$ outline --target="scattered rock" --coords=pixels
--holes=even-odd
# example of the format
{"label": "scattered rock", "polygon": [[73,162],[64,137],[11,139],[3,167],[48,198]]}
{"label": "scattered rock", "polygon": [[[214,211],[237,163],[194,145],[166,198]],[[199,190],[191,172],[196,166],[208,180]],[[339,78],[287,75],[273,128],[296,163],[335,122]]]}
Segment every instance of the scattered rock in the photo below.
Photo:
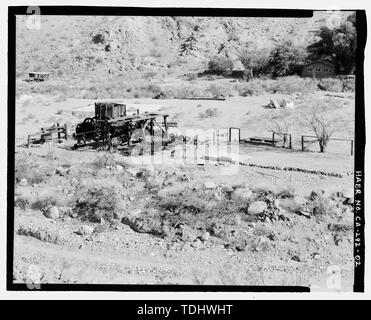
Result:
{"label": "scattered rock", "polygon": [[321,257],[320,253],[316,252],[311,255],[311,257],[315,260],[317,260]]}
{"label": "scattered rock", "polygon": [[262,213],[267,209],[267,205],[265,202],[261,201],[255,201],[251,203],[248,208],[248,214],[255,215],[261,214]]}
{"label": "scattered rock", "polygon": [[84,225],[80,227],[76,233],[80,235],[91,235],[95,230],[93,226],[88,225]]}
{"label": "scattered rock", "polygon": [[202,242],[198,239],[197,239],[195,240],[191,243],[192,248],[193,247],[196,248],[200,248],[202,246]]}
{"label": "scattered rock", "polygon": [[303,216],[307,218],[311,218],[311,216],[310,212],[309,212],[304,209],[302,210],[297,210],[295,213],[299,215]]}
{"label": "scattered rock", "polygon": [[129,214],[129,216],[133,217],[137,217],[140,216],[140,215],[142,212],[143,211],[139,209],[136,209],[132,210]]}
{"label": "scattered rock", "polygon": [[32,264],[27,268],[25,278],[26,283],[33,284],[40,284],[41,281],[43,277],[43,274],[41,270],[37,265]]}
{"label": "scattered rock", "polygon": [[160,222],[153,219],[149,221],[146,220],[140,217],[129,215],[128,216],[124,216],[121,221],[124,224],[128,225],[132,229],[137,232],[142,233],[148,233],[156,235],[163,235],[163,233],[162,226]]}
{"label": "scattered rock", "polygon": [[114,219],[121,221],[124,215],[123,213],[117,211],[115,212],[114,213]]}
{"label": "scattered rock", "polygon": [[62,168],[64,167],[58,167],[56,170],[56,174],[61,175],[59,176],[63,176],[67,173],[68,173],[69,170],[67,169]]}
{"label": "scattered rock", "polygon": [[206,231],[207,232],[204,232],[201,236],[201,240],[205,242],[206,241],[208,241],[210,237],[210,233]]}
{"label": "scattered rock", "polygon": [[95,227],[93,232],[96,233],[101,233],[106,232],[109,228],[110,227],[106,224],[100,224]]}
{"label": "scattered rock", "polygon": [[269,248],[269,244],[268,240],[263,237],[264,236],[258,236],[253,242],[251,246],[251,249],[254,251],[260,252],[261,251],[267,251]]}
{"label": "scattered rock", "polygon": [[354,197],[354,189],[352,188],[348,188],[350,189],[347,189],[343,191],[342,192],[343,197],[347,199],[350,199]]}
{"label": "scattered rock", "polygon": [[68,207],[59,207],[59,216],[70,216],[72,212],[72,208]]}
{"label": "scattered rock", "polygon": [[54,206],[48,206],[44,212],[44,216],[48,218],[53,219],[59,218],[60,213],[58,207]]}
{"label": "scattered rock", "polygon": [[215,224],[215,223],[211,225],[210,230],[213,235],[218,238],[225,239],[229,237],[230,230],[224,225],[222,224]]}

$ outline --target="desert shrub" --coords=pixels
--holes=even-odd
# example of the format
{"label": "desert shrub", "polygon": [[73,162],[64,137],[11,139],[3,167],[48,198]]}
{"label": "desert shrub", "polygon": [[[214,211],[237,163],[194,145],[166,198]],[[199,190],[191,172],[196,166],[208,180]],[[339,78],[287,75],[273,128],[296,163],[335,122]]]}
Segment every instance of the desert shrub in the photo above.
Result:
{"label": "desert shrub", "polygon": [[203,97],[205,94],[204,90],[198,86],[192,85],[188,86],[184,86],[180,88],[172,88],[173,94],[170,93],[169,96],[174,96],[174,97],[182,99],[183,98],[190,98]]}
{"label": "desert shrub", "polygon": [[31,204],[31,208],[34,210],[38,210],[42,211],[49,206],[55,206],[60,204],[60,198],[53,194],[50,194],[46,195],[40,196]]}
{"label": "desert shrub", "polygon": [[29,203],[29,199],[23,196],[17,196],[14,202],[14,206],[19,208],[23,210],[24,210],[28,207]]}
{"label": "desert shrub", "polygon": [[320,195],[316,196],[313,202],[313,215],[320,216],[328,215],[333,213],[334,211],[334,205],[332,201],[330,199],[323,195]]}
{"label": "desert shrub", "polygon": [[217,108],[207,108],[205,111],[205,112],[199,114],[199,117],[202,118],[210,118],[217,117],[219,114],[219,112]]}
{"label": "desert shrub", "polygon": [[123,186],[115,181],[108,180],[97,180],[85,182],[78,190],[75,195],[75,210],[81,219],[94,222],[99,222],[102,218],[109,222],[115,219],[117,213],[121,213],[124,209],[123,194]]}
{"label": "desert shrub", "polygon": [[59,115],[63,114],[63,110],[62,109],[58,109],[57,112],[58,116]]}
{"label": "desert shrub", "polygon": [[345,92],[349,91],[350,92],[355,92],[355,79],[344,79],[343,82],[343,90],[341,91]]}
{"label": "desert shrub", "polygon": [[16,159],[15,164],[15,182],[18,184],[22,179],[26,179],[27,183],[30,184],[37,184],[43,182],[45,178],[45,172],[40,168],[36,167],[36,165],[29,162],[32,160],[25,157],[21,157]]}
{"label": "desert shrub", "polygon": [[147,80],[150,79],[155,78],[157,74],[157,73],[153,71],[148,71],[150,72],[146,72],[143,77],[143,78]]}
{"label": "desert shrub", "polygon": [[112,154],[104,152],[105,153],[98,154],[91,163],[92,167],[97,170],[105,168],[108,166],[112,166],[117,164]]}
{"label": "desert shrub", "polygon": [[208,87],[207,91],[211,93],[211,95],[215,98],[220,98],[224,97],[232,95],[231,94],[231,88],[226,86],[227,85],[220,85],[212,84]]}
{"label": "desert shrub", "polygon": [[196,73],[189,73],[185,75],[185,76],[188,81],[192,81],[197,80],[198,76],[198,74]]}
{"label": "desert shrub", "polygon": [[343,90],[343,82],[341,79],[337,79],[327,78],[328,79],[324,79],[320,80],[319,85],[325,89],[325,90],[335,92],[342,92]]}
{"label": "desert shrub", "polygon": [[302,92],[300,93],[307,92],[314,92],[317,90],[316,81],[310,78],[302,78],[295,76],[290,76],[292,77],[279,78],[269,83],[270,84],[267,91],[270,93],[293,94],[291,93]]}
{"label": "desert shrub", "polygon": [[230,59],[223,56],[215,56],[209,61],[208,66],[208,70],[210,73],[221,74],[222,74],[233,69],[233,61]]}
{"label": "desert shrub", "polygon": [[92,37],[92,42],[95,44],[103,44],[105,40],[103,35],[98,33],[99,34],[97,34],[93,36]]}
{"label": "desert shrub", "polygon": [[246,204],[237,203],[234,201],[229,201],[227,196],[222,190],[209,190],[190,184],[184,185],[176,185],[160,190],[155,197],[151,206],[159,209],[162,213],[162,219],[173,226],[179,223],[183,223],[193,227],[209,228],[213,223],[232,224],[237,224],[238,215],[246,209]]}
{"label": "desert shrub", "polygon": [[299,203],[296,202],[295,199],[289,198],[285,198],[281,200],[280,201],[280,207],[290,212],[295,212],[300,211],[303,209],[303,205]]}

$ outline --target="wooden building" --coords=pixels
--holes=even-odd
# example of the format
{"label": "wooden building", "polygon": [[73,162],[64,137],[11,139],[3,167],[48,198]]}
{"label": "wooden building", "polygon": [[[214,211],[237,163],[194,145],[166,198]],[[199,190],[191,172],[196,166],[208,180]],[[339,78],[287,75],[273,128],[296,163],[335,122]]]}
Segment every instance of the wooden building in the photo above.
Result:
{"label": "wooden building", "polygon": [[331,62],[327,60],[319,60],[309,63],[303,67],[302,73],[302,77],[324,78],[333,77],[336,75],[335,70],[335,65]]}
{"label": "wooden building", "polygon": [[29,72],[29,81],[44,81],[50,78],[51,72]]}

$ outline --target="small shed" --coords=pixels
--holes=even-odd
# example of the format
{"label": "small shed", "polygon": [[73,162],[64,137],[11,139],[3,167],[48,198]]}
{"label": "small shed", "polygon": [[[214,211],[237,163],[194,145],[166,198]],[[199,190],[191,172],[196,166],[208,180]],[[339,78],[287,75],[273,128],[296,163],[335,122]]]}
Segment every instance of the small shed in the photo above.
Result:
{"label": "small shed", "polygon": [[29,72],[29,81],[44,81],[50,78],[51,72]]}
{"label": "small shed", "polygon": [[328,60],[322,60],[320,59],[307,64],[303,67],[302,73],[302,77],[324,78],[328,77],[332,77],[336,75],[335,70],[335,64]]}

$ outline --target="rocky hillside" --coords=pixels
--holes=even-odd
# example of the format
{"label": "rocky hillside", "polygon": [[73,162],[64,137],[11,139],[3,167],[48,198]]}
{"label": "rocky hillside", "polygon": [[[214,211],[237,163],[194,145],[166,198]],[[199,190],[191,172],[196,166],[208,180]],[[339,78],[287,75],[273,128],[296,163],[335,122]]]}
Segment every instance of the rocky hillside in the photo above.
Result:
{"label": "rocky hillside", "polygon": [[32,70],[55,70],[57,76],[70,74],[78,77],[83,73],[98,72],[102,74],[138,73],[143,76],[147,73],[173,71],[177,69],[188,70],[201,70],[211,56],[222,54],[235,59],[237,51],[248,43],[253,43],[257,47],[271,48],[276,44],[284,40],[291,40],[304,46],[313,41],[315,29],[332,22],[342,20],[346,13],[331,15],[324,12],[316,12],[313,18],[308,19],[270,18],[180,17],[138,17],[42,16],[41,30],[28,30],[24,15],[17,18],[17,75],[22,76]]}

